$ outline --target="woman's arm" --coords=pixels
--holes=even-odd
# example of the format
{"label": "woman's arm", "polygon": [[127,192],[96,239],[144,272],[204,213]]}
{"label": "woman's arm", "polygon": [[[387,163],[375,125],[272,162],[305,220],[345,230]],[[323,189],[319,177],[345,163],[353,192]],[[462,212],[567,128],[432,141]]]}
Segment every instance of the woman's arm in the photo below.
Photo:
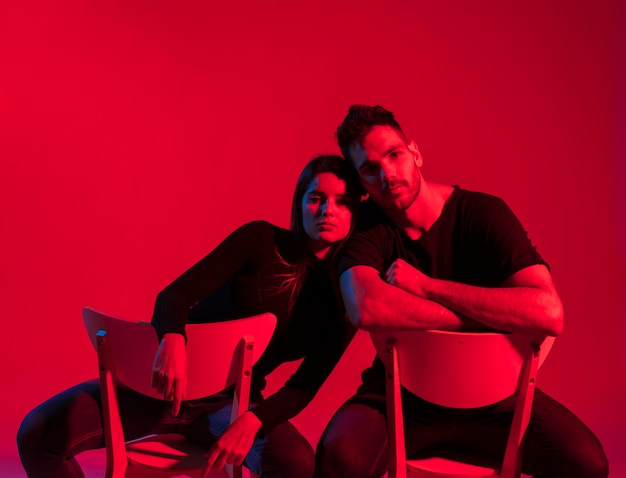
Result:
{"label": "woman's arm", "polygon": [[287,381],[283,387],[269,397],[251,411],[263,422],[263,429],[267,431],[277,424],[288,420],[296,416],[309,404],[340,360],[355,334],[356,330],[349,322],[342,317],[338,317],[336,327],[327,331],[324,335],[324,339],[318,343],[307,353],[292,376]]}
{"label": "woman's arm", "polygon": [[185,336],[184,328],[187,322],[189,309],[198,302],[207,297],[240,271],[253,259],[259,248],[273,233],[269,224],[262,221],[255,221],[244,225],[233,232],[226,238],[212,251],[182,274],[157,295],[152,319],[152,323],[160,340],[164,333],[177,333]]}
{"label": "woman's arm", "polygon": [[254,244],[259,244],[259,238],[271,232],[267,224],[259,221],[243,225],[232,233],[210,253],[180,276],[157,295],[152,322],[158,335],[160,343],[154,362],[151,383],[163,396],[166,400],[172,400],[173,414],[177,415],[186,390],[187,376],[187,367],[185,327],[190,307],[211,294],[248,264],[253,259],[255,252]]}

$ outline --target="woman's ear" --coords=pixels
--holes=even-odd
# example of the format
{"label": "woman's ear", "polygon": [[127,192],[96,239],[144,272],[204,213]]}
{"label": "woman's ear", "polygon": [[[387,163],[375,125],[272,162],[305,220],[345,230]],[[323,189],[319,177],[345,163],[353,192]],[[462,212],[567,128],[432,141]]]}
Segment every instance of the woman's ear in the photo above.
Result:
{"label": "woman's ear", "polygon": [[417,166],[417,167],[421,167],[423,163],[423,160],[416,143],[414,142],[416,141],[410,141],[408,145],[408,147],[409,151],[413,154],[415,162]]}

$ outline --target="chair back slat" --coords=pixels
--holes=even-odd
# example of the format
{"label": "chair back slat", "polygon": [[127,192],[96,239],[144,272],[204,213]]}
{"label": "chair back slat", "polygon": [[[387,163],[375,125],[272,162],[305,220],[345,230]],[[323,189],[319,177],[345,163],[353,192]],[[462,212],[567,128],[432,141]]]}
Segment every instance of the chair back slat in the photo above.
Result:
{"label": "chair back slat", "polygon": [[[188,387],[185,396],[187,401],[211,395],[235,383],[235,373],[239,364],[233,359],[243,336],[251,336],[254,340],[254,353],[253,362],[259,358],[269,343],[276,324],[276,317],[272,314],[268,313],[252,317],[228,321],[204,324],[187,324],[185,329],[187,336]],[[99,330],[106,330],[109,338],[116,378],[128,386],[145,395],[160,399],[164,398],[151,386],[152,368],[159,344],[155,330],[150,323],[129,321],[114,317],[87,307],[83,311],[83,319],[91,342],[96,347],[96,335]],[[220,367],[219,364],[230,364],[226,367]]]}
{"label": "chair back slat", "polygon": [[[484,406],[501,400],[511,395],[516,391],[521,368],[530,348],[531,338],[520,334],[514,334],[483,332],[458,332],[431,330],[410,330],[412,331],[372,333],[370,335],[378,354],[382,357],[386,350],[389,340],[396,340],[399,357],[399,366],[402,386],[414,394],[432,403],[454,408],[472,408]],[[541,347],[539,366],[543,362],[552,345],[554,338],[550,337],[545,339]]]}

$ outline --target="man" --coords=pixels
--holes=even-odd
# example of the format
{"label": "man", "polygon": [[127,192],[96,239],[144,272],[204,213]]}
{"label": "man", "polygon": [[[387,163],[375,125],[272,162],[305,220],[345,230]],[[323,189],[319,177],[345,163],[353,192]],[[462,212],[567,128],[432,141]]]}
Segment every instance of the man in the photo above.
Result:
{"label": "man", "polygon": [[[354,105],[337,131],[337,139],[344,156],[356,168],[369,198],[364,208],[364,223],[344,247],[339,263],[340,285],[348,317],[357,327],[369,331],[412,328],[501,330],[526,333],[540,338],[559,335],[563,327],[563,309],[546,264],[528,238],[526,232],[504,201],[493,196],[426,181],[421,173],[422,158],[415,143],[408,140],[392,113],[379,106]],[[316,476],[325,478],[380,477],[387,469],[385,406],[385,389],[382,364],[377,357],[372,367],[363,373],[363,383],[356,394],[339,409],[329,424],[318,445]],[[524,450],[522,472],[540,477],[568,477],[603,478],[608,476],[608,465],[601,443],[573,413],[537,389]],[[433,405],[407,393],[403,398],[407,458],[429,447],[446,443],[503,457],[515,400],[507,399],[491,407],[459,411]]]}

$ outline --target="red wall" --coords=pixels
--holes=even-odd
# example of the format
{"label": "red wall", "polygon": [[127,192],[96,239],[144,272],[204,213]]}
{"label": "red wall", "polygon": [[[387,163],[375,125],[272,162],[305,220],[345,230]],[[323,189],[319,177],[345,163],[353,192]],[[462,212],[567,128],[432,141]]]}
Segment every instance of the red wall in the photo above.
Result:
{"label": "red wall", "polygon": [[[508,2],[322,1],[308,2],[201,1],[35,2],[8,0],[0,5],[0,290],[3,325],[0,348],[3,382],[0,448],[14,457],[14,436],[23,414],[48,396],[95,374],[95,357],[81,324],[80,310],[86,304],[132,318],[148,319],[156,293],[242,222],[261,218],[287,226],[292,189],[302,165],[316,153],[337,152],[332,132],[352,102],[379,103],[392,110],[422,151],[427,179],[502,195],[518,214],[551,267],[566,308],[566,326],[541,374],[541,386],[579,414],[599,435],[614,462],[618,460],[619,432],[626,426],[623,346],[626,269],[624,97],[624,15],[615,2]],[[366,336],[360,338],[316,402],[296,422],[314,443],[330,413],[354,389],[360,368],[371,359]]]}

